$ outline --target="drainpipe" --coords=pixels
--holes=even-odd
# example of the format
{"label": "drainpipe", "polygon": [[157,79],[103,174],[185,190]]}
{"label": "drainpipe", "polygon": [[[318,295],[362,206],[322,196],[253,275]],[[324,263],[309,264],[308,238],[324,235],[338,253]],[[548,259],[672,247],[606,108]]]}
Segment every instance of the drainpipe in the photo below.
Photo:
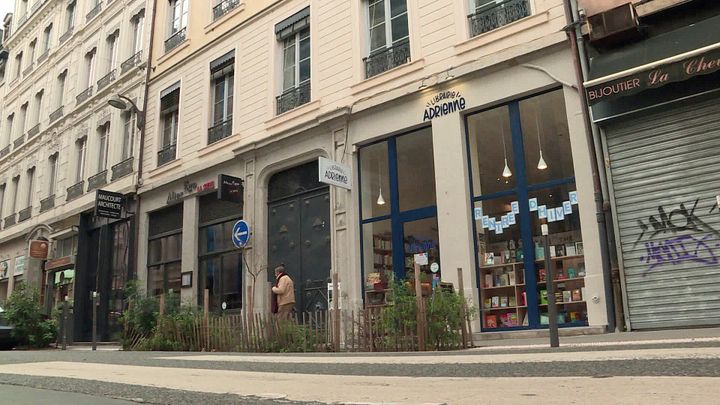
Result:
{"label": "drainpipe", "polygon": [[140,213],[141,199],[139,193],[140,183],[142,180],[144,152],[145,137],[147,125],[148,100],[149,90],[149,83],[151,72],[152,58],[154,42],[155,37],[154,33],[157,5],[157,0],[153,0],[153,6],[151,20],[151,26],[149,31],[150,39],[148,47],[148,53],[145,72],[143,107],[143,112],[144,116],[142,128],[139,141],[140,145],[138,156],[137,182],[135,187],[136,191],[136,200],[134,224],[134,242],[133,246],[135,259],[134,263],[135,277],[137,277],[138,271],[138,258],[140,230]]}
{"label": "drainpipe", "polygon": [[607,231],[612,228],[611,216],[604,167],[600,165],[603,161],[599,131],[590,118],[584,83],[587,72],[587,61],[584,46],[584,41],[581,30],[576,0],[564,0],[563,2],[567,23],[565,30],[570,44],[581,104],[587,144],[588,144],[594,192],[595,210],[599,233],[601,252],[601,263],[604,277],[605,303],[608,321],[608,331],[616,331],[616,318],[617,310],[617,303],[615,290],[613,286],[615,279],[619,280],[619,271],[614,271],[618,267],[611,264],[612,232]]}

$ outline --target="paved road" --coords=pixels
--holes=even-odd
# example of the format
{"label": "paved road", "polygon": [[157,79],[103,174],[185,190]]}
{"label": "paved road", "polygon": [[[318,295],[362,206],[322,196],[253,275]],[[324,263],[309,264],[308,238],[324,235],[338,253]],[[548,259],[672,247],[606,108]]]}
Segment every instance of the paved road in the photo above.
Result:
{"label": "paved road", "polygon": [[[656,342],[598,344],[562,347],[558,350],[532,346],[487,348],[448,353],[392,354],[353,353],[340,355],[328,354],[260,355],[209,353],[193,353],[53,351],[0,352],[0,383],[87,394],[100,398],[108,399],[164,404],[193,404],[202,403],[235,404],[382,403],[450,403],[454,404],[575,403],[710,403],[720,397],[720,338],[709,338],[696,341],[686,339],[664,340]],[[0,404],[6,403],[0,394]]]}
{"label": "paved road", "polygon": [[137,403],[128,401],[68,392],[60,392],[51,390],[32,388],[21,386],[0,384],[0,403],[6,404],[23,405],[48,404],[94,405],[100,403],[111,405],[133,405]]}

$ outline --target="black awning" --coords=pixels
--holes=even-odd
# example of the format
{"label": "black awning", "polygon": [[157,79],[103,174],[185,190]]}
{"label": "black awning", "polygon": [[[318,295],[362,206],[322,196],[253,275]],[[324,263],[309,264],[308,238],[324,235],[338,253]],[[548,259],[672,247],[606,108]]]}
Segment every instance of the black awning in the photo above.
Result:
{"label": "black awning", "polygon": [[310,9],[311,8],[307,7],[306,8],[286,19],[276,24],[275,29],[276,36],[281,40],[293,34],[309,25]]}
{"label": "black awning", "polygon": [[213,72],[222,69],[227,66],[234,63],[235,55],[235,50],[233,50],[214,60],[210,64],[210,68],[211,72]]}

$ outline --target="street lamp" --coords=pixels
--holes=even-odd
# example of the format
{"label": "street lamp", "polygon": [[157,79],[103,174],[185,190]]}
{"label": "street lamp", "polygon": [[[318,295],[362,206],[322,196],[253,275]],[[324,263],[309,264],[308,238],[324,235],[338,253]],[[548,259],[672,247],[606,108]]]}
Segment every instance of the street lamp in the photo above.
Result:
{"label": "street lamp", "polygon": [[143,111],[139,109],[135,103],[129,98],[122,95],[118,94],[113,96],[108,99],[108,103],[111,107],[125,111],[130,110],[136,113],[137,118],[136,123],[138,130],[142,131],[144,125],[145,115]]}

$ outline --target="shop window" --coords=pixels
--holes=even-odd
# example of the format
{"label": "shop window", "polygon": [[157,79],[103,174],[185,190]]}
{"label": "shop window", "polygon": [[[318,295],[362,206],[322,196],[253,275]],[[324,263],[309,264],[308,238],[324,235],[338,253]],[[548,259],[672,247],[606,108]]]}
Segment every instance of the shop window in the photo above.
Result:
{"label": "shop window", "polygon": [[429,127],[360,148],[359,156],[360,174],[361,233],[366,305],[384,305],[387,301],[386,292],[393,280],[402,280],[409,271],[414,271],[414,259],[416,254],[427,254],[429,263],[421,265],[421,278],[429,284],[440,279],[439,245],[433,155],[432,132]]}
{"label": "shop window", "polygon": [[153,295],[158,295],[169,292],[179,293],[181,284],[182,227],[182,216],[183,210],[181,204],[150,215],[149,224],[148,259],[148,292]]}
{"label": "shop window", "polygon": [[213,193],[200,197],[199,255],[198,305],[202,304],[203,291],[207,289],[209,293],[210,303],[210,308],[216,311],[222,311],[222,303],[226,303],[225,310],[241,309],[242,305],[242,289],[243,268],[241,252],[234,245],[231,238],[233,225],[242,217],[242,205],[217,200],[217,195]]}
{"label": "shop window", "polygon": [[570,141],[562,90],[555,90],[472,115],[466,118],[471,170],[472,203],[478,265],[478,282],[481,293],[482,330],[498,330],[512,328],[536,328],[548,325],[548,317],[544,253],[541,235],[541,224],[549,224],[550,258],[556,272],[556,281],[559,325],[587,325],[584,282],[585,268]]}

